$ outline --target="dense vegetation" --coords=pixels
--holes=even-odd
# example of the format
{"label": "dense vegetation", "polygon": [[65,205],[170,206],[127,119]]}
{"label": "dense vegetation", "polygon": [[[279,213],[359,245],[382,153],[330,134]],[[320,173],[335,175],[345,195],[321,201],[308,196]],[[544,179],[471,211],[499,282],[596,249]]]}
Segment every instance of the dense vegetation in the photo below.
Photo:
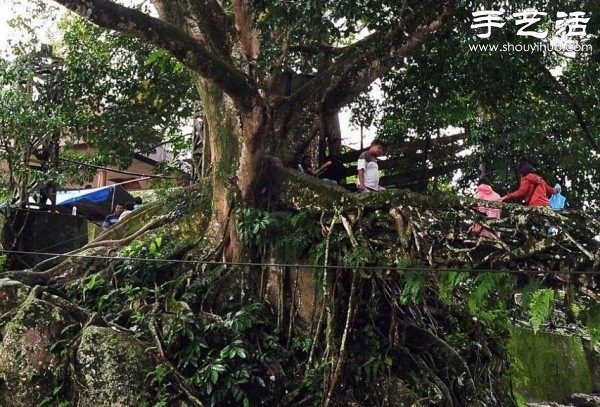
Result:
{"label": "dense vegetation", "polygon": [[[423,195],[398,190],[362,197],[287,169],[312,143],[336,145],[325,125],[338,108],[355,100],[376,78],[383,78],[386,95],[380,135],[393,142],[428,137],[449,125],[465,127],[474,153],[465,164],[466,181],[485,171],[503,189],[514,183],[511,166],[526,153],[545,174],[573,180],[572,204],[596,198],[597,164],[595,129],[595,54],[512,56],[472,54],[467,46],[473,39],[469,15],[478,2],[358,2],[154,1],[159,18],[108,1],[57,1],[98,24],[142,39],[127,51],[115,52],[138,63],[112,66],[110,55],[131,41],[72,20],[67,27],[74,48],[63,55],[85,90],[72,103],[106,101],[105,118],[77,112],[74,117],[90,120],[90,140],[114,142],[129,118],[149,139],[163,120],[175,124],[184,110],[188,77],[194,82],[205,110],[212,167],[197,185],[168,194],[67,258],[61,255],[26,271],[4,271],[4,276],[22,283],[4,282],[8,308],[3,313],[4,336],[0,347],[1,399],[5,405],[38,404],[214,405],[221,404],[350,404],[515,405],[506,348],[513,322],[522,321],[534,330],[568,324],[597,342],[599,322],[594,272],[600,267],[599,224],[594,213],[576,212],[560,214],[502,204],[503,218],[488,221],[472,208],[477,202],[438,191]],[[574,8],[595,11],[595,2],[554,2],[550,13]],[[306,75],[302,85],[283,92],[280,80],[291,72]],[[470,231],[477,221],[501,233],[498,239],[479,238]],[[181,104],[164,111],[161,102],[177,89]],[[551,7],[545,2],[527,1],[510,7]],[[564,65],[562,77],[546,74],[557,65]],[[493,41],[514,40],[509,28]],[[178,63],[147,44],[163,48],[179,59]],[[125,137],[122,152],[140,147]],[[596,43],[596,18],[587,27]],[[364,27],[373,31],[366,38],[356,39]],[[545,232],[551,225],[560,231],[554,238]],[[83,71],[99,68],[88,81]],[[589,76],[590,86],[573,78]],[[105,35],[109,43],[94,42]],[[448,163],[456,159],[449,149]]]}

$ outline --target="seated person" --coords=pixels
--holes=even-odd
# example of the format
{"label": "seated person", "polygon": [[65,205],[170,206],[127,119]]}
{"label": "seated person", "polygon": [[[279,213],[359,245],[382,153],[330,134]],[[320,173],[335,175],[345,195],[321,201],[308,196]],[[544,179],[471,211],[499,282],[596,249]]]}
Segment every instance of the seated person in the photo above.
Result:
{"label": "seated person", "polygon": [[126,216],[133,212],[134,208],[134,203],[132,202],[127,202],[125,205],[124,209],[119,217],[118,221],[119,221],[123,220]]}
{"label": "seated person", "polygon": [[315,175],[315,172],[311,170],[310,165],[310,160],[308,156],[303,156],[298,164],[297,169],[301,172],[310,175]]}
{"label": "seated person", "polygon": [[107,230],[119,221],[119,216],[123,213],[124,209],[124,205],[119,203],[120,204],[116,204],[115,208],[114,213],[108,215],[105,219],[103,223],[103,230]]}
{"label": "seated person", "polygon": [[346,168],[337,156],[334,155],[326,157],[325,162],[322,166],[317,169],[316,173],[317,177],[324,181],[333,183],[338,184],[344,184],[346,177]]}

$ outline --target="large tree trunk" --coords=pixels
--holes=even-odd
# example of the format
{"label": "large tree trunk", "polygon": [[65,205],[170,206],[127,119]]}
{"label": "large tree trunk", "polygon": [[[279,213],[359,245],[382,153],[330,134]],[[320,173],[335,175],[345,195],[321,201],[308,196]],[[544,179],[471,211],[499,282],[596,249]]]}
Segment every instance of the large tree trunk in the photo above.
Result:
{"label": "large tree trunk", "polygon": [[[210,149],[210,170],[207,175],[212,178],[212,184],[214,189],[211,233],[215,239],[221,239],[222,253],[228,260],[242,261],[251,260],[250,255],[241,243],[236,228],[234,207],[241,205],[260,205],[261,180],[264,178],[261,170],[264,153],[264,135],[268,125],[268,111],[262,99],[255,93],[246,94],[243,100],[233,98],[213,81],[198,73],[194,73],[194,78],[205,113],[208,139],[204,142]],[[189,25],[189,21],[182,18],[180,5],[170,2],[155,0],[154,3],[159,13],[164,20],[186,32],[201,44],[207,39],[202,30],[196,30]],[[227,43],[213,44],[226,60],[233,57],[226,52],[231,52],[234,58],[244,59],[237,51],[231,51]],[[203,28],[216,34],[215,42],[220,36],[217,27]]]}
{"label": "large tree trunk", "polygon": [[236,216],[235,207],[243,205],[260,206],[262,182],[265,178],[262,168],[262,161],[264,154],[263,134],[267,123],[265,106],[258,105],[249,112],[240,116],[232,100],[226,94],[204,79],[196,77],[196,81],[204,108],[208,127],[208,143],[210,147],[211,167],[210,175],[214,189],[213,202],[213,219],[211,223],[211,232],[216,239],[222,239],[222,254],[230,261],[249,261],[256,260],[240,241],[236,226]]}
{"label": "large tree trunk", "polygon": [[233,247],[227,249],[225,255],[229,259],[237,257],[237,235],[235,229],[229,221],[232,213],[232,206],[236,195],[234,186],[231,182],[238,166],[239,152],[241,148],[241,127],[231,100],[219,89],[196,75],[195,80],[205,112],[208,139],[206,143],[210,149],[211,165],[209,175],[212,179],[214,191],[211,232],[214,236],[213,240],[223,239],[224,243],[228,246],[233,242]]}

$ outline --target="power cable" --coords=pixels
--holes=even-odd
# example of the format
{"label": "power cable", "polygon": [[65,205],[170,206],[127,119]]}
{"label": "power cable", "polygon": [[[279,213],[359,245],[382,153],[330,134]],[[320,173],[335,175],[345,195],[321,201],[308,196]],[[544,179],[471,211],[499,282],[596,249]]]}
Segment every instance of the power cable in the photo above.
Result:
{"label": "power cable", "polygon": [[179,177],[174,177],[162,175],[157,175],[145,174],[127,171],[101,166],[99,166],[65,158],[60,158],[59,160],[71,163],[85,166],[96,169],[100,169],[114,172],[127,175],[139,176],[151,178],[169,179],[176,180],[185,180]]}
{"label": "power cable", "polygon": [[561,270],[519,270],[485,269],[472,269],[464,270],[436,268],[414,267],[407,267],[394,265],[382,266],[363,266],[357,267],[337,265],[324,265],[292,263],[274,263],[252,262],[233,262],[198,260],[170,259],[157,259],[137,257],[122,257],[60,253],[40,252],[9,250],[0,250],[0,253],[9,254],[36,255],[52,257],[80,258],[89,259],[124,261],[134,261],[179,264],[195,264],[216,265],[246,267],[262,267],[266,266],[277,267],[332,269],[343,270],[350,269],[368,271],[385,271],[394,270],[405,271],[446,273],[449,272],[460,272],[473,274],[490,273],[529,274],[575,274],[600,275],[600,270],[573,270],[569,271]]}
{"label": "power cable", "polygon": [[67,243],[86,237],[88,237],[88,233],[86,233],[81,235],[80,235],[51,245],[49,246],[38,249],[40,252],[44,252],[44,251],[61,245]]}

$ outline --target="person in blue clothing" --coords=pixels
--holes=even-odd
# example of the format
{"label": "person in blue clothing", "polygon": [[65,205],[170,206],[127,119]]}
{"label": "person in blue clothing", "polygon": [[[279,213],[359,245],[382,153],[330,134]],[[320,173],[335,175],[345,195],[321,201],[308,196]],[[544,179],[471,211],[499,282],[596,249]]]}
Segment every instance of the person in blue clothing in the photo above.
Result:
{"label": "person in blue clothing", "polygon": [[125,208],[123,204],[119,203],[115,205],[115,208],[114,213],[108,215],[105,219],[103,223],[103,230],[107,230],[119,221],[119,217],[123,212]]}
{"label": "person in blue clothing", "polygon": [[549,200],[550,202],[550,206],[552,210],[559,211],[565,209],[566,202],[566,198],[561,194],[562,190],[561,184],[557,183],[556,182],[554,189],[555,189],[555,193],[551,196]]}

